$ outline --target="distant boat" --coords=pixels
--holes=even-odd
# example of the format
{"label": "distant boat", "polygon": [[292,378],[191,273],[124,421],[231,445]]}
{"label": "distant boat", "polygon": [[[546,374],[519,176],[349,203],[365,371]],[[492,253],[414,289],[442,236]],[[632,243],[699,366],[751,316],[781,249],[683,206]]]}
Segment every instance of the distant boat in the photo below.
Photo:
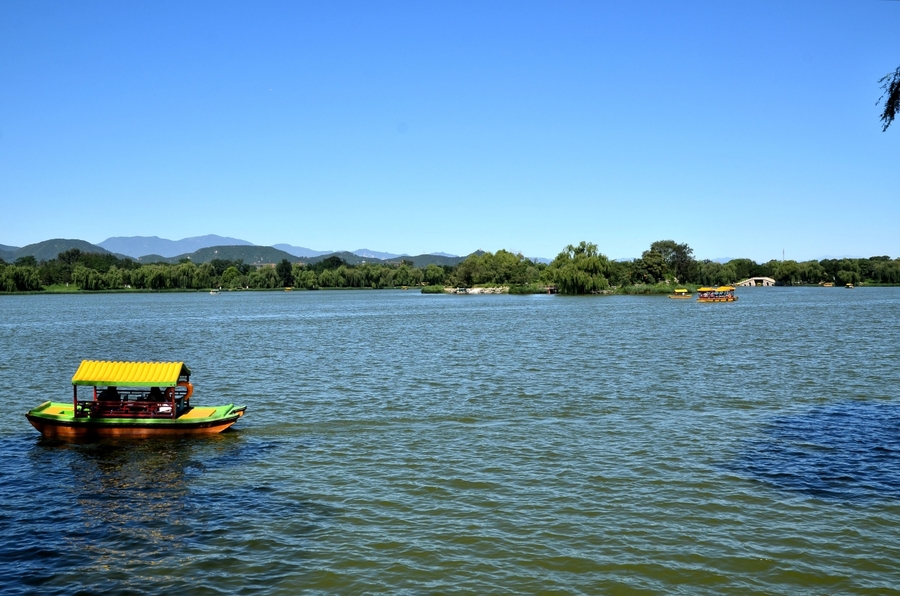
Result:
{"label": "distant boat", "polygon": [[691,299],[693,294],[686,289],[680,288],[679,289],[675,289],[673,294],[669,295],[668,294],[668,298],[675,299]]}
{"label": "distant boat", "polygon": [[852,283],[848,283],[845,285],[845,289],[854,289],[854,285]]}
{"label": "distant boat", "polygon": [[218,289],[214,289],[210,291],[210,295],[218,295],[220,294],[220,290]]}
{"label": "distant boat", "polygon": [[834,283],[832,282],[826,282],[822,284],[824,288],[825,287],[833,287],[834,285]]}
{"label": "distant boat", "polygon": [[731,286],[720,286],[716,288],[706,287],[702,287],[698,289],[698,302],[733,302],[737,300],[737,298],[734,294],[735,288]]}

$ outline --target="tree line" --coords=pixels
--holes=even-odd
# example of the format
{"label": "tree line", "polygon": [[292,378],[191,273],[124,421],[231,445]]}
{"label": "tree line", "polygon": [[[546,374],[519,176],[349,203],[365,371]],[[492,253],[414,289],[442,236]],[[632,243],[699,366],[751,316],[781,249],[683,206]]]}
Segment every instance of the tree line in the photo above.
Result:
{"label": "tree line", "polygon": [[758,276],[769,277],[784,285],[815,284],[826,282],[840,284],[853,283],[900,284],[900,259],[878,256],[862,259],[828,259],[817,261],[774,260],[761,264],[749,259],[734,259],[726,263],[695,259],[690,245],[669,240],[661,240],[651,244],[640,258],[629,261],[612,261],[598,251],[597,245],[585,241],[565,247],[548,265],[505,250],[474,253],[455,266],[428,265],[420,268],[407,260],[396,264],[350,264],[335,255],[309,265],[284,260],[274,265],[253,266],[238,260],[217,259],[199,265],[186,259],[176,264],[143,264],[109,254],[86,253],[75,248],[62,252],[54,259],[39,262],[33,257],[22,257],[10,265],[0,260],[0,292],[42,291],[68,285],[87,291],[134,289],[142,290],[265,289],[288,287],[307,289],[332,288],[384,288],[428,286],[439,290],[444,287],[507,286],[519,291],[545,291],[547,286],[554,286],[562,294],[668,291],[673,284],[723,285]]}

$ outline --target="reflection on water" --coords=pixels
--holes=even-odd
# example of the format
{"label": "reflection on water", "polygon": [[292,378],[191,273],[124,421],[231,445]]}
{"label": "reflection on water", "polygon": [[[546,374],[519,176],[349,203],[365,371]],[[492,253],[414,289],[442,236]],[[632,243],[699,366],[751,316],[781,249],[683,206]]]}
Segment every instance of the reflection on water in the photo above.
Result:
{"label": "reflection on water", "polygon": [[799,414],[777,417],[764,427],[764,437],[748,442],[735,463],[736,471],[755,477],[778,489],[806,494],[817,498],[843,500],[900,499],[900,405],[887,402],[848,401],[815,408]]}
{"label": "reflection on water", "polygon": [[[5,505],[0,517],[0,535],[4,536],[0,554],[0,585],[5,593],[26,593],[37,588],[43,593],[71,594],[83,585],[95,586],[90,592],[106,590],[152,592],[154,584],[168,591],[183,589],[196,593],[233,584],[238,577],[221,577],[239,572],[245,581],[279,576],[295,569],[274,544],[267,554],[267,542],[258,519],[279,516],[298,538],[314,530],[322,518],[333,514],[329,508],[284,494],[275,486],[242,486],[228,471],[264,453],[274,452],[274,446],[243,439],[237,431],[200,439],[70,444],[33,438],[3,438],[0,449],[9,464],[0,478],[0,501]],[[248,552],[236,552],[233,536],[250,537],[259,531],[251,562]],[[190,577],[202,569],[205,577]],[[205,483],[205,475],[216,479]]]}

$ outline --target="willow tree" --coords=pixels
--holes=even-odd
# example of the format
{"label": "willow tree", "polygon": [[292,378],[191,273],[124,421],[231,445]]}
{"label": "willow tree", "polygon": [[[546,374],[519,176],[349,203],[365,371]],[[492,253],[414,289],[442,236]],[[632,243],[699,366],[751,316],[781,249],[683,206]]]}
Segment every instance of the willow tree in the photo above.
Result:
{"label": "willow tree", "polygon": [[610,268],[609,259],[604,255],[599,253],[595,244],[583,241],[577,246],[569,245],[561,252],[557,256],[546,270],[546,275],[557,285],[559,293],[566,294],[585,294],[596,291],[606,290],[609,286],[607,278]]}
{"label": "willow tree", "polygon": [[879,81],[882,85],[883,93],[879,100],[884,100],[884,110],[880,118],[883,124],[883,131],[886,131],[893,121],[898,111],[900,111],[900,66],[893,72],[883,77]]}

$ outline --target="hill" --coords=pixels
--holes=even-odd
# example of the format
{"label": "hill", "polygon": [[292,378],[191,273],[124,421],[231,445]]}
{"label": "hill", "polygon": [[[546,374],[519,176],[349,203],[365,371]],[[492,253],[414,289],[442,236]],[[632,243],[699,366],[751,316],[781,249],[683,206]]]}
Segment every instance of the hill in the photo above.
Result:
{"label": "hill", "polygon": [[9,246],[0,244],[0,258],[7,262],[12,262],[14,259],[13,255],[15,254],[15,251],[19,250],[19,247]]}
{"label": "hill", "polygon": [[289,262],[297,262],[302,260],[286,252],[270,247],[252,246],[242,245],[240,246],[220,246],[208,247],[189,253],[167,258],[159,255],[147,255],[137,259],[142,263],[166,262],[171,263],[177,263],[182,259],[187,259],[198,264],[206,263],[215,259],[240,260],[248,264],[277,263],[286,258]]}
{"label": "hill", "polygon": [[[184,258],[199,264],[215,259],[240,260],[248,264],[279,263],[283,258],[291,262],[314,263],[335,255],[349,264],[376,263],[398,264],[404,260],[412,262],[415,267],[423,268],[431,264],[442,266],[454,266],[467,258],[438,253],[413,256],[405,255],[396,255],[363,249],[354,252],[344,251],[319,251],[283,244],[270,247],[257,246],[242,240],[235,240],[237,244],[219,244],[173,254],[170,249],[174,246],[182,246],[186,243],[203,243],[213,239],[234,240],[212,235],[174,241],[153,237],[112,237],[97,245],[74,239],[55,239],[33,244],[20,248],[12,246],[0,245],[0,257],[9,264],[23,256],[33,255],[38,261],[55,259],[60,252],[73,248],[86,252],[106,254],[111,253],[121,258],[132,258],[144,264],[161,262],[177,263]],[[163,250],[151,250],[135,256],[136,246],[158,247]],[[390,258],[379,258],[375,255],[384,255]],[[117,248],[114,253],[110,247]]]}
{"label": "hill", "polygon": [[442,266],[455,266],[463,261],[468,257],[446,256],[438,254],[427,254],[415,256],[406,256],[387,261],[399,263],[401,260],[412,261],[415,267],[420,268],[424,268],[431,264]]}
{"label": "hill", "polygon": [[37,261],[47,261],[56,258],[58,254],[70,249],[76,248],[84,252],[107,254],[111,252],[101,247],[82,240],[72,239],[53,239],[25,246],[14,251],[10,259],[3,257],[8,262],[12,262],[21,257],[28,256],[34,256]]}
{"label": "hill", "polygon": [[453,266],[465,260],[465,257],[448,257],[432,254],[413,256],[405,256],[389,259],[366,258],[351,252],[344,251],[314,257],[297,259],[301,262],[309,264],[318,262],[333,256],[340,258],[349,264],[357,265],[364,263],[399,264],[404,260],[412,262],[414,266],[419,268],[426,267],[430,264]]}
{"label": "hill", "polygon": [[363,248],[351,252],[358,256],[370,259],[389,260],[408,256],[406,255],[398,255],[398,254],[375,251]]}
{"label": "hill", "polygon": [[335,251],[319,251],[303,247],[299,247],[286,244],[275,244],[271,247],[281,250],[298,257],[314,257],[331,254]]}
{"label": "hill", "polygon": [[173,241],[155,236],[112,237],[100,242],[99,246],[111,252],[118,253],[136,258],[152,255],[157,255],[167,258],[171,258],[190,253],[206,248],[221,246],[253,246],[250,242],[244,240],[213,235],[206,235]]}

